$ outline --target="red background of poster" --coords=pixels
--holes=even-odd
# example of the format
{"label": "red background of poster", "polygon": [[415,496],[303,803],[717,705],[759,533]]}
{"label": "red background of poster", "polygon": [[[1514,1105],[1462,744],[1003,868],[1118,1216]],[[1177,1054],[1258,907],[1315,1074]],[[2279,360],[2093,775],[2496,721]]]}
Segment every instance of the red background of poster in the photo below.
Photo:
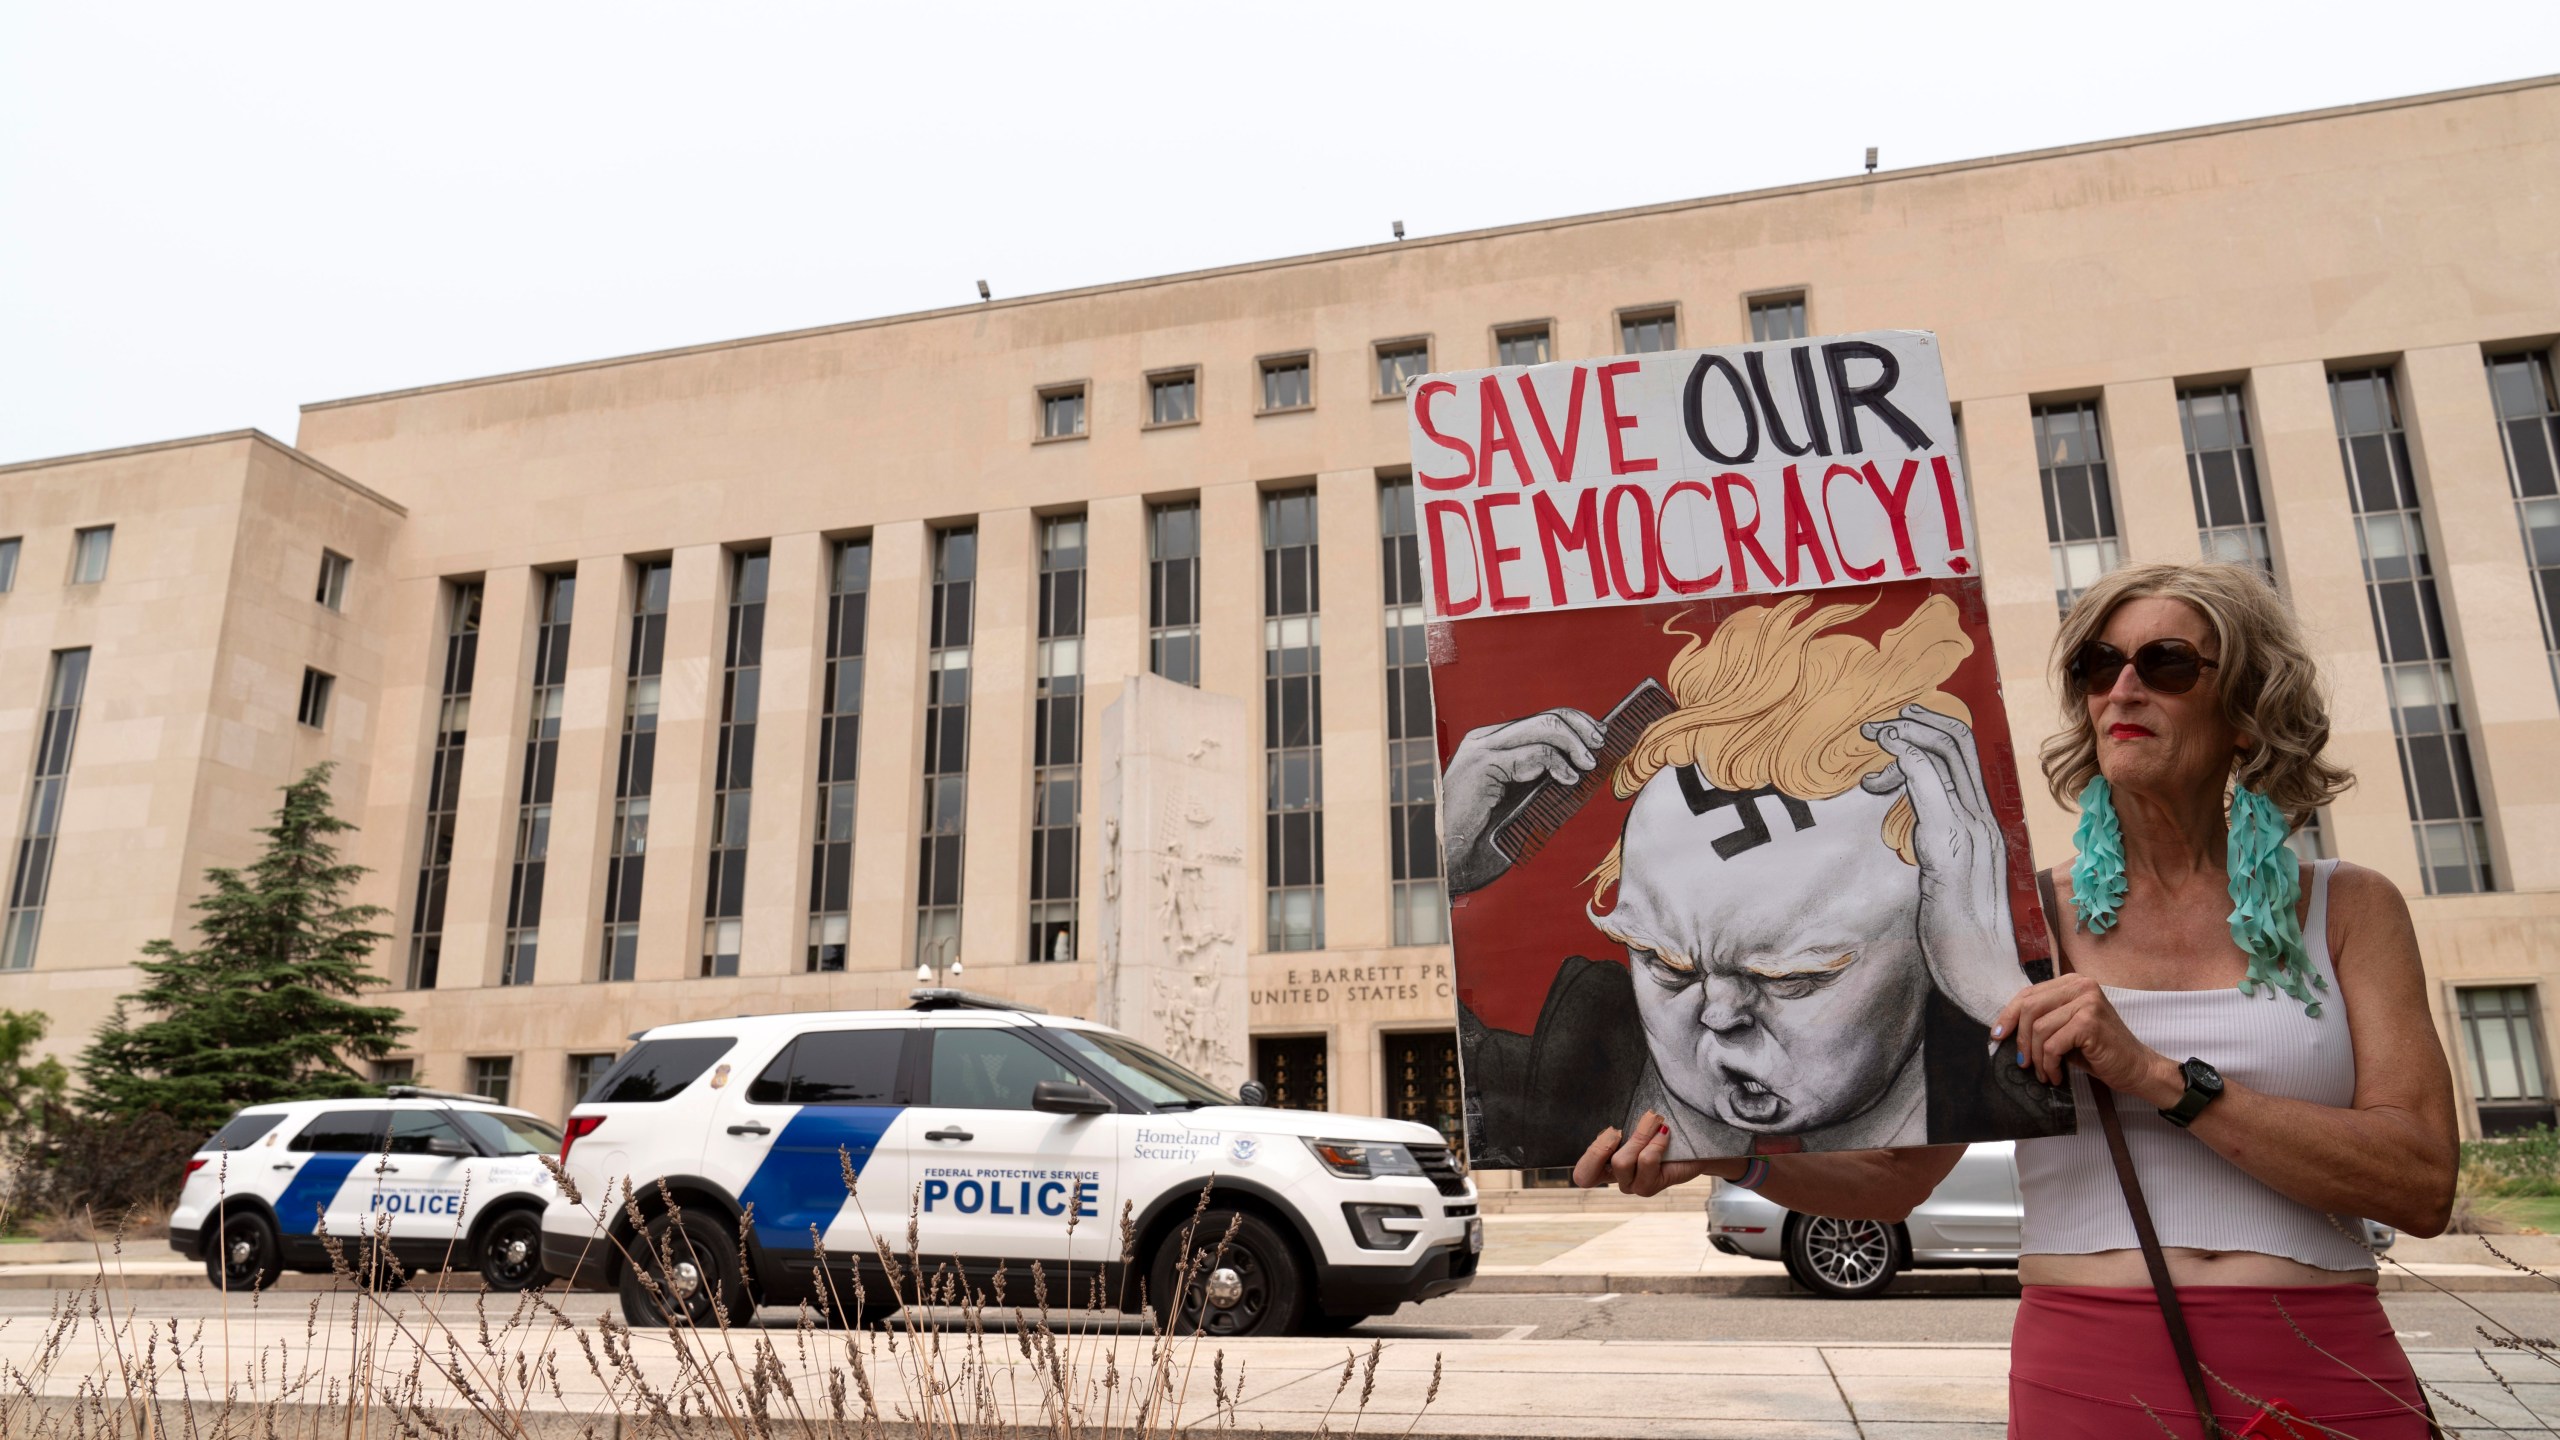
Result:
{"label": "red background of poster", "polygon": [[[1559,707],[1579,708],[1598,720],[1647,677],[1658,681],[1689,637],[1662,629],[1670,620],[1705,635],[1728,614],[1778,603],[1780,594],[1437,622],[1431,644],[1433,693],[1443,773],[1458,740],[1469,731]],[[1592,891],[1582,878],[1607,855],[1629,808],[1605,784],[1533,857],[1481,891],[1454,899],[1452,910],[1458,998],[1488,1026],[1529,1032],[1559,967],[1572,954],[1625,963],[1623,951],[1594,928],[1584,912]],[[2022,961],[2049,957],[2050,949],[2035,888],[2020,787],[2020,758],[2013,749],[1978,578],[1907,581],[1812,591],[1817,606],[1879,598],[1875,608],[1836,631],[1873,639],[1904,619],[1932,592],[1951,597],[1975,649],[1941,688],[1968,704],[1989,795],[2007,836],[2012,910]]]}

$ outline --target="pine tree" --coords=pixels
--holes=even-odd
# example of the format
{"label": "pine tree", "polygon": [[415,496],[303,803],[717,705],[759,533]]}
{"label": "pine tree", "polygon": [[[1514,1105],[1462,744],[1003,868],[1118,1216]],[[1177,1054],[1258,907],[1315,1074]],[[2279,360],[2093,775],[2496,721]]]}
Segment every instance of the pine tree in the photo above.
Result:
{"label": "pine tree", "polygon": [[199,946],[183,950],[165,938],[144,946],[144,988],[125,997],[80,1060],[85,1107],[101,1119],[124,1119],[155,1111],[201,1132],[218,1126],[242,1105],[290,1099],[353,1096],[373,1091],[356,1064],[384,1058],[408,1031],[397,1008],[357,1003],[365,990],[386,983],[367,962],[385,935],[368,927],[385,913],[380,906],[345,904],[341,897],[366,871],[339,860],[334,838],[356,827],[330,813],[326,763],[286,786],[263,856],[244,870],[209,868],[210,893],[197,901]]}

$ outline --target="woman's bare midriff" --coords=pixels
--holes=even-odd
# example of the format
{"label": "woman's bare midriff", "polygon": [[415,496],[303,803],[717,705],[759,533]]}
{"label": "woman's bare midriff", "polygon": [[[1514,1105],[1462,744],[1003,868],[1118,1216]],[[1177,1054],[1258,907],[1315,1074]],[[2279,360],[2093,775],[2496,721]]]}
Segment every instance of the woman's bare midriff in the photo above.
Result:
{"label": "woman's bare midriff", "polygon": [[[2377,1271],[2370,1269],[2346,1271],[2327,1270],[2282,1257],[2256,1252],[2217,1252],[2181,1247],[2163,1248],[2172,1283],[2179,1287],[2216,1286],[2287,1287],[2377,1283]],[[2148,1289],[2152,1283],[2141,1252],[2136,1248],[2084,1254],[2031,1254],[2020,1257],[2020,1282],[2025,1285],[2043,1285]]]}

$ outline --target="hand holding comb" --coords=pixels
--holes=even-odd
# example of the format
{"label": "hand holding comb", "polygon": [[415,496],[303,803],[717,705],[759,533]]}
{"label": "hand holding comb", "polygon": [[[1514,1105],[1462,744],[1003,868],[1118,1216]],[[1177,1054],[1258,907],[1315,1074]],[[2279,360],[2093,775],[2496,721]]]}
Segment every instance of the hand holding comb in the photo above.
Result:
{"label": "hand holding comb", "polygon": [[1497,811],[1492,826],[1493,844],[1512,865],[1531,859],[1610,777],[1652,724],[1674,712],[1676,705],[1658,682],[1648,678],[1633,689],[1601,722],[1603,742],[1595,751],[1595,765],[1569,786],[1546,776],[1526,785]]}

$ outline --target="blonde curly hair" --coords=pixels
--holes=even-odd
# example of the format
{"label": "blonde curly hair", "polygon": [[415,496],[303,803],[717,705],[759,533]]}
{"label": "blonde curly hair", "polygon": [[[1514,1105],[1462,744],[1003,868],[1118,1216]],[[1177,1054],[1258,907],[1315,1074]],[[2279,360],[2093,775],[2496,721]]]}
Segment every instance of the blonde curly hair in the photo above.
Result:
{"label": "blonde curly hair", "polygon": [[[1831,632],[1869,612],[1878,600],[1826,605],[1807,614],[1815,597],[1797,593],[1735,614],[1705,635],[1679,628],[1685,610],[1665,623],[1663,632],[1690,637],[1667,667],[1668,690],[1679,709],[1650,726],[1612,773],[1614,792],[1623,801],[1665,768],[1695,763],[1715,786],[1733,791],[1770,787],[1801,800],[1831,799],[1888,762],[1888,756],[1859,729],[1915,703],[1970,724],[1971,713],[1963,701],[1939,688],[1974,650],[1952,599],[1932,593],[1876,641]],[[1897,799],[1883,822],[1881,840],[1909,864],[1914,816],[1907,796]],[[1624,867],[1621,841],[1587,877],[1596,903],[1615,885]]]}
{"label": "blonde curly hair", "polygon": [[2202,616],[2219,644],[2217,668],[2207,673],[2225,720],[2254,743],[2240,753],[2229,780],[2266,796],[2295,828],[2355,782],[2352,774],[2323,757],[2331,726],[2324,688],[2294,612],[2259,569],[2222,562],[2153,562],[2126,566],[2102,577],[2073,604],[2056,635],[2051,660],[2064,729],[2041,746],[2040,761],[2051,793],[2067,809],[2075,809],[2079,793],[2098,772],[2095,726],[2086,703],[2072,692],[2068,674],[2069,659],[2083,644],[2099,636],[2114,611],[2129,600],[2156,596],[2179,600]]}

